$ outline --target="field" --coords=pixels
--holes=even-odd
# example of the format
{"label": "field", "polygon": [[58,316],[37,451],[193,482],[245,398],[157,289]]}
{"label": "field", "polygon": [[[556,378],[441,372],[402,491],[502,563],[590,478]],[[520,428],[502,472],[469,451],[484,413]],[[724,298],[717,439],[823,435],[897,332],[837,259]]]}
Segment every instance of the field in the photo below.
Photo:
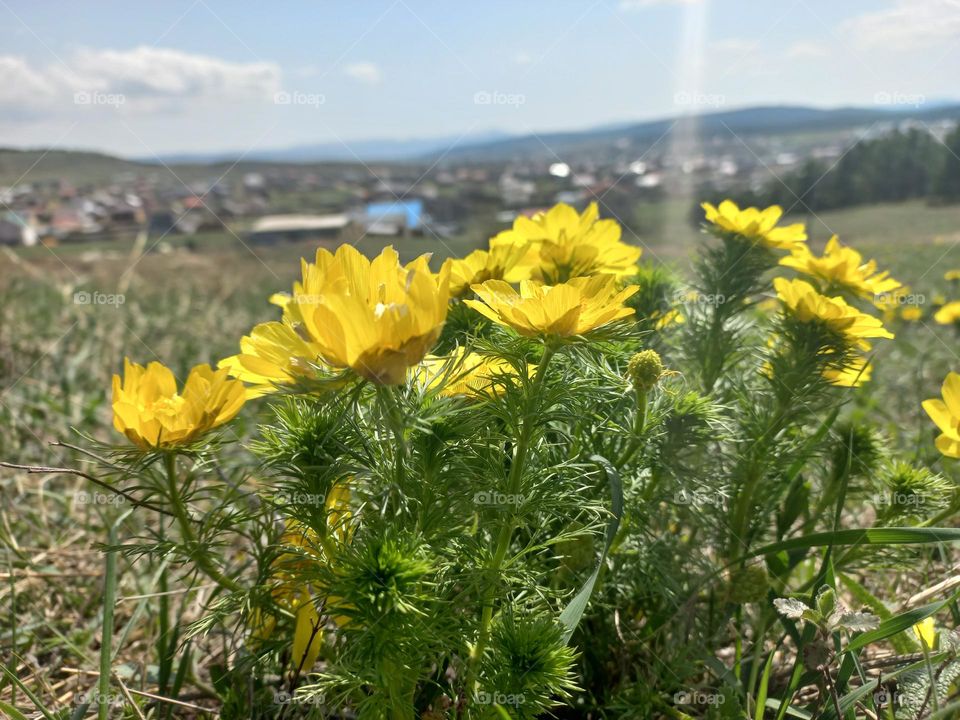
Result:
{"label": "field", "polygon": [[[48,466],[48,472],[0,468],[0,577],[0,646],[12,650],[1,658],[9,671],[0,683],[0,700],[35,716],[29,693],[44,707],[78,717],[97,708],[90,700],[100,673],[105,579],[114,583],[112,686],[119,695],[112,711],[116,717],[200,717],[222,708],[224,689],[215,686],[211,673],[233,655],[235,638],[217,625],[206,635],[185,636],[187,626],[205,616],[215,588],[188,563],[163,560],[163,553],[119,553],[116,569],[109,569],[103,548],[118,517],[119,543],[129,536],[164,532],[164,521],[116,499],[113,504],[97,500],[106,491],[79,475],[55,472],[49,468],[85,469],[101,463],[77,448],[106,452],[100,444],[120,444],[112,425],[110,382],[126,356],[142,364],[159,359],[183,379],[195,363],[215,362],[237,352],[238,339],[256,324],[278,318],[278,309],[266,301],[273,292],[287,289],[299,275],[299,257],[314,255],[310,244],[248,248],[238,237],[227,234],[197,237],[189,249],[181,242],[39,248],[0,251],[0,460],[16,465]],[[849,418],[867,418],[889,437],[891,451],[930,464],[953,482],[960,482],[960,473],[932,449],[936,429],[919,407],[922,400],[936,396],[947,372],[960,370],[956,328],[935,323],[930,316],[933,303],[960,298],[960,287],[944,279],[944,271],[960,267],[960,208],[912,203],[838,211],[804,219],[818,252],[833,231],[922,296],[923,320],[896,324],[897,341],[878,344],[873,379],[843,411]],[[215,471],[228,484],[241,477],[235,492],[261,490],[260,459],[250,453],[249,444],[264,416],[264,405],[249,402],[230,428],[240,439],[217,456]],[[892,607],[945,580],[955,587],[954,556],[945,553],[913,571],[905,566],[891,573],[886,586],[876,589]],[[644,237],[644,260],[661,261],[685,279],[698,255],[699,232],[678,220],[661,236]],[[433,266],[483,245],[487,238],[465,236],[440,245],[432,237],[401,239],[395,243],[405,262],[426,251],[436,253]],[[363,237],[357,247],[368,256],[378,255],[384,240]],[[772,678],[785,685],[791,667],[778,655]],[[847,510],[843,523],[857,528],[855,511]],[[946,599],[945,588],[927,600]],[[176,699],[153,704],[153,695]],[[945,517],[940,525],[954,526],[954,518]]]}

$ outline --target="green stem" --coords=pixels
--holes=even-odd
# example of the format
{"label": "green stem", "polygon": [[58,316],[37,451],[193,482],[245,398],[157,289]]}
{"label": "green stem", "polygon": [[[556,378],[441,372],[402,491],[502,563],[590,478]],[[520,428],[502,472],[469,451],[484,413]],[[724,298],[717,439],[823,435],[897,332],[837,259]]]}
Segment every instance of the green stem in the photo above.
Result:
{"label": "green stem", "polygon": [[[719,378],[724,359],[717,352],[706,355],[703,370],[703,391],[708,394],[712,391]],[[720,335],[726,320],[725,314],[721,313],[720,307],[713,307],[708,334],[709,339],[705,347],[718,349],[719,345]]]}
{"label": "green stem", "polygon": [[746,686],[748,695],[754,692],[762,665],[761,659],[765,648],[763,641],[757,639],[764,638],[768,628],[770,616],[765,610],[761,615],[759,625],[759,631],[755,636],[750,675]]}
{"label": "green stem", "polygon": [[107,552],[104,594],[104,603],[100,655],[98,686],[98,720],[108,720],[110,705],[110,700],[109,696],[111,675],[114,611],[117,582],[117,564],[116,551],[112,548],[116,546],[118,541],[117,522],[111,522],[108,533],[108,542],[111,547]]}
{"label": "green stem", "polygon": [[950,519],[960,511],[960,495],[956,495],[950,503],[948,507],[928,520],[919,523],[918,527],[935,527],[945,520]]}
{"label": "green stem", "polygon": [[[487,571],[491,579],[483,595],[480,625],[476,644],[471,653],[466,688],[471,689],[477,666],[485,651],[494,609],[494,595],[498,585],[493,579],[498,578],[508,551],[515,527],[515,521],[512,514],[508,514],[499,530],[494,553]],[[544,352],[530,387],[530,395],[536,404],[533,412],[527,412],[523,418],[513,459],[507,481],[507,495],[516,495],[519,490],[523,468],[527,456],[537,409],[539,404],[539,393],[547,366],[556,350],[549,342],[545,347]]]}
{"label": "green stem", "polygon": [[199,569],[223,588],[236,592],[240,592],[244,589],[233,580],[226,576],[219,570],[196,540],[189,515],[180,493],[176,475],[176,455],[172,452],[168,452],[165,457],[169,495],[173,511],[177,519],[184,542],[188,548],[191,557]]}
{"label": "green stem", "polygon": [[647,423],[648,391],[639,388],[636,390],[637,402],[637,411],[634,423],[633,436],[629,444],[617,461],[617,467],[622,468],[625,463],[629,461],[641,446]]}
{"label": "green stem", "polygon": [[402,482],[404,475],[404,465],[408,454],[405,436],[405,423],[402,411],[394,395],[395,390],[392,386],[376,385],[376,392],[384,407],[386,417],[398,451],[395,461],[395,477],[398,487]]}
{"label": "green stem", "polygon": [[733,559],[739,556],[742,552],[738,545],[743,545],[742,551],[748,550],[752,500],[763,474],[769,441],[777,436],[785,424],[786,410],[782,399],[777,404],[768,428],[756,442],[745,459],[745,481],[740,487],[736,497],[729,551],[729,558]]}
{"label": "green stem", "polygon": [[920,638],[920,644],[923,652],[925,665],[930,685],[930,696],[934,712],[939,711],[939,700],[936,682],[937,678],[934,672],[930,656],[930,649],[923,638]]}

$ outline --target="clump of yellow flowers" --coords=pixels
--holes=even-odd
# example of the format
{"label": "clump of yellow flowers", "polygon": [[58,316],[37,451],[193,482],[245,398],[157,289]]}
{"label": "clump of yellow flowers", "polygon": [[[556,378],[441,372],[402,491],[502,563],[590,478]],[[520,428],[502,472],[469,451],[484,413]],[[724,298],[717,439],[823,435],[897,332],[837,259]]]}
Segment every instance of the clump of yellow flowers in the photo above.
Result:
{"label": "clump of yellow flowers", "polygon": [[[524,335],[576,336],[633,314],[623,303],[634,291],[621,286],[620,279],[634,271],[641,251],[620,241],[620,226],[613,220],[599,220],[596,204],[591,204],[582,214],[563,204],[535,218],[518,218],[513,229],[492,238],[489,249],[475,251],[462,260],[448,259],[436,274],[431,271],[425,255],[404,266],[391,246],[370,262],[350,245],[341,246],[334,255],[323,248],[317,251],[315,262],[302,261],[301,280],[294,284],[291,294],[273,300],[283,308],[283,319],[258,325],[241,342],[241,353],[222,360],[219,366],[250,385],[249,396],[255,397],[300,380],[321,377],[343,370],[380,385],[402,385],[436,343],[448,312],[449,300],[472,288],[484,302],[466,300],[467,305]],[[519,295],[507,281],[521,282]]]}
{"label": "clump of yellow flowers", "polygon": [[[838,463],[831,481],[819,479],[810,437],[854,395],[874,371],[871,341],[893,337],[871,305],[890,306],[907,288],[833,236],[820,257],[809,250],[803,224],[782,224],[782,208],[742,208],[728,200],[702,206],[712,247],[704,250],[689,288],[645,270],[639,247],[624,241],[619,222],[601,218],[597,202],[578,210],[565,203],[515,222],[469,255],[432,265],[429,254],[404,262],[393,246],[369,259],[353,246],[317,250],[290,288],[269,298],[273,318],[254,326],[217,368],[198,364],[180,388],[171,370],[158,363],[126,365],[113,382],[113,425],[134,444],[152,494],[180,524],[176,559],[193,563],[223,591],[219,615],[237,617],[253,664],[291,689],[325,694],[350,712],[399,717],[484,714],[486,697],[523,698],[523,717],[539,717],[574,697],[577,625],[604,574],[610,590],[635,586],[635,560],[652,534],[679,533],[693,569],[721,561],[733,568],[762,544],[783,540],[786,527],[820,529],[849,463]],[[204,460],[217,446],[202,441],[237,416],[247,400],[267,397],[270,413],[251,448],[263,463],[243,475],[259,497],[254,509],[231,514],[218,506]],[[935,448],[960,459],[960,375],[950,373],[938,398],[922,404],[941,432]],[[718,497],[692,513],[678,501],[696,482]],[[216,555],[234,524],[247,553]],[[591,619],[609,638],[620,632],[599,614]],[[675,587],[703,587],[691,571]],[[579,567],[565,550],[584,546]],[[625,506],[637,520],[620,529]],[[757,312],[764,298],[778,313]],[[787,268],[802,277],[771,277]]]}

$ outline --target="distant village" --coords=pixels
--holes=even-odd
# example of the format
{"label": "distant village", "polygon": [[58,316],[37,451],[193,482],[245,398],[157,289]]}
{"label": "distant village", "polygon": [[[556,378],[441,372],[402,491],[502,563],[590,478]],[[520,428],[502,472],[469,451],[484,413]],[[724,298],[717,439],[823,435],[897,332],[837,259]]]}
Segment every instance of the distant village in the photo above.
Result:
{"label": "distant village", "polygon": [[[211,168],[210,177],[184,184],[162,165],[142,174],[125,172],[105,183],[89,185],[57,179],[0,187],[0,246],[54,245],[121,240],[145,231],[153,238],[202,238],[203,234],[229,231],[259,245],[311,239],[348,239],[363,236],[405,237],[428,234],[442,239],[460,234],[466,223],[480,216],[488,225],[507,224],[520,214],[529,215],[561,201],[579,207],[600,198],[604,215],[615,215],[629,225],[630,210],[639,200],[657,200],[666,194],[704,186],[714,188],[759,187],[811,158],[829,161],[840,157],[852,140],[834,134],[821,141],[808,138],[799,143],[777,138],[752,138],[750,147],[729,141],[686,142],[680,137],[637,154],[626,147],[605,162],[522,161],[492,165],[474,163],[458,167],[443,164],[427,167],[400,164],[330,165],[270,164],[252,171],[246,165],[220,177]],[[876,135],[905,127],[873,127],[868,131]],[[945,135],[953,123],[946,123],[934,131]]]}

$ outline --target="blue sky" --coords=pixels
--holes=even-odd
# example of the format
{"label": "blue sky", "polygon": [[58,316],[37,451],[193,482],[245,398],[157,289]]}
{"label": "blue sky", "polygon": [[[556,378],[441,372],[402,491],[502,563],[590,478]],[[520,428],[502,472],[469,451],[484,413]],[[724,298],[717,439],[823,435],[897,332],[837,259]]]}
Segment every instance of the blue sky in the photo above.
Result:
{"label": "blue sky", "polygon": [[960,61],[960,4],[955,0],[777,0],[627,0],[446,2],[422,0],[372,0],[361,2],[226,2],[219,0],[169,0],[159,3],[0,0],[0,128],[2,145],[89,148],[135,156],[187,151],[240,150],[376,138],[456,137],[495,130],[516,133],[570,129],[756,104],[784,103],[826,106],[896,103],[917,104],[954,96]]}

